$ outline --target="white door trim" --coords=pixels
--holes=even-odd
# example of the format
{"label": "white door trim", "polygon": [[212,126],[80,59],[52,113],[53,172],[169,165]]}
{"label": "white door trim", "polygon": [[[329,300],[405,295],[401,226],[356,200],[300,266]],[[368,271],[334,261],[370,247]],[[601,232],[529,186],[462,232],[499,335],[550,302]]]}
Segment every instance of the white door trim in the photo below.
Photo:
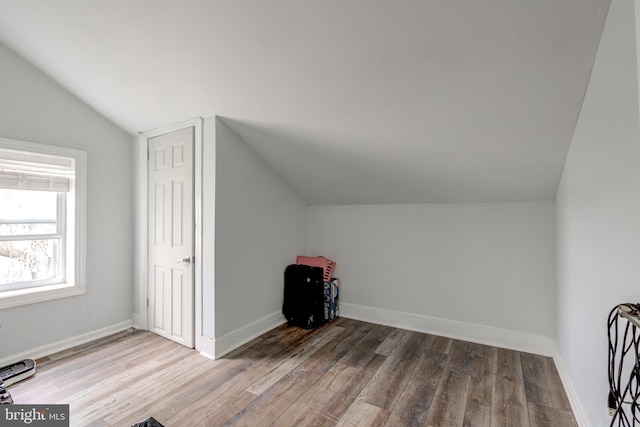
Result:
{"label": "white door trim", "polygon": [[133,325],[141,329],[148,329],[147,320],[147,292],[148,230],[148,215],[147,200],[148,172],[147,168],[148,140],[153,137],[190,127],[194,127],[194,238],[195,262],[194,283],[195,290],[194,297],[194,322],[195,348],[200,351],[202,346],[202,258],[202,136],[202,117],[191,120],[139,133],[137,159],[138,167],[138,198],[137,213],[138,231],[137,235],[138,275],[137,283],[138,305],[134,308]]}

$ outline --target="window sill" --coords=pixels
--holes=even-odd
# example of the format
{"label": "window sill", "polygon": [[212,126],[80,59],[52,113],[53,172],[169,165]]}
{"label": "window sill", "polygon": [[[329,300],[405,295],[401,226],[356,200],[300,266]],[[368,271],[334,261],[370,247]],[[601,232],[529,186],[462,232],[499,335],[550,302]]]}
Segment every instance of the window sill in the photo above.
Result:
{"label": "window sill", "polygon": [[13,307],[41,302],[79,295],[86,293],[86,289],[68,284],[61,284],[51,285],[34,288],[30,288],[11,291],[0,292],[0,309]]}

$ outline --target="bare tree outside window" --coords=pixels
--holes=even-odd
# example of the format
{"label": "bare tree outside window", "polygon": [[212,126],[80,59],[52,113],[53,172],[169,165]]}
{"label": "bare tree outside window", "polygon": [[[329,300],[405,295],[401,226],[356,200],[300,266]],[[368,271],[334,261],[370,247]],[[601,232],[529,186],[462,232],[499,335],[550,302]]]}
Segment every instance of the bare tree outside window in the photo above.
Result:
{"label": "bare tree outside window", "polygon": [[54,279],[58,270],[57,266],[59,245],[57,217],[58,207],[58,193],[54,192],[23,190],[0,190],[0,286],[8,284],[23,282],[30,282]]}

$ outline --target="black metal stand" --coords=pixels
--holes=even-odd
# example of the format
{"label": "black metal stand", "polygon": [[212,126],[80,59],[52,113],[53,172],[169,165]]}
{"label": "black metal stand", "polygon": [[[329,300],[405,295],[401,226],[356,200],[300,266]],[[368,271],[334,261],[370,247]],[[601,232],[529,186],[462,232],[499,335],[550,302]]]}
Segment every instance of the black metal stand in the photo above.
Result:
{"label": "black metal stand", "polygon": [[639,362],[640,354],[640,304],[625,303],[617,306],[610,312],[608,320],[609,349],[608,354],[609,370],[608,374],[610,388],[608,402],[609,411],[612,416],[610,427],[623,427],[640,426],[640,366]]}

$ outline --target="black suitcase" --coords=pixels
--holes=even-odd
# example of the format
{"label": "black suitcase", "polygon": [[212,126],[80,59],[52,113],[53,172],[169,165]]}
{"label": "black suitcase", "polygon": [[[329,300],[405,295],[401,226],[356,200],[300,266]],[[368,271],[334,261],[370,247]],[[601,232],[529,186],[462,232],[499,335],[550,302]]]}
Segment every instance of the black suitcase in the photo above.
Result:
{"label": "black suitcase", "polygon": [[284,277],[284,292],[283,313],[289,324],[293,326],[298,326],[307,329],[314,328],[320,326],[324,323],[324,294],[323,271],[322,267],[314,267],[310,266],[293,264],[288,266],[285,270]]}

